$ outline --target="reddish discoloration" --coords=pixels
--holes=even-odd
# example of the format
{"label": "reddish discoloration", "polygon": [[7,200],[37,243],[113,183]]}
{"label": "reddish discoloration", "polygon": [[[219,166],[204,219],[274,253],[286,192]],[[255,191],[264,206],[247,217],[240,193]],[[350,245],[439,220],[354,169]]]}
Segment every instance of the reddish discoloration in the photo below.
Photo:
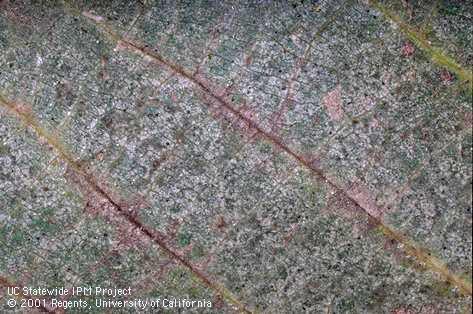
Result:
{"label": "reddish discoloration", "polygon": [[[242,104],[238,109],[243,117],[236,116],[230,111],[223,107],[217,105],[213,100],[209,98],[204,96],[204,100],[208,103],[211,115],[218,120],[228,123],[232,128],[237,130],[243,135],[253,141],[258,133],[251,123],[248,122],[248,120],[255,121],[253,120],[258,120],[256,111],[245,104]],[[220,89],[220,95],[223,95],[224,98],[227,92]]]}
{"label": "reddish discoloration", "polygon": [[178,101],[178,99],[176,93],[173,91],[170,96],[171,100],[173,103],[177,103]]}
{"label": "reddish discoloration", "polygon": [[341,191],[330,191],[329,196],[327,202],[327,207],[323,210],[325,210],[329,213],[333,213],[347,219],[351,220],[360,215],[361,213],[358,207],[354,204],[346,197],[345,197]]}
{"label": "reddish discoloration", "polygon": [[312,153],[306,154],[304,157],[305,160],[307,160],[311,167],[311,168],[321,170],[322,168],[322,160],[324,160],[324,158],[325,154],[321,152],[322,153],[316,153],[318,154]]}
{"label": "reddish discoloration", "polygon": [[218,295],[216,295],[212,303],[214,308],[218,309],[216,310],[222,310],[225,305],[225,303],[222,297]]}
{"label": "reddish discoloration", "polygon": [[361,103],[365,111],[369,111],[375,106],[376,102],[376,101],[373,97],[369,96],[363,96]]}
{"label": "reddish discoloration", "polygon": [[[323,210],[330,214],[334,214],[348,220],[353,221],[353,233],[356,238],[363,235],[377,226],[382,217],[383,210],[377,206],[375,201],[369,192],[367,188],[358,183],[352,183],[345,191],[337,190],[328,191],[329,195],[326,208]],[[367,212],[368,216],[368,220],[362,219]]]}
{"label": "reddish discoloration", "polygon": [[[122,225],[126,229],[125,233],[132,233],[131,236],[136,236],[146,243],[155,243],[168,255],[177,262],[187,268],[207,286],[221,294],[222,288],[206,275],[197,265],[193,264],[185,257],[193,247],[189,246],[182,250],[178,250],[172,247],[169,242],[169,238],[158,231],[151,228],[139,221],[135,214],[128,209],[134,206],[124,208],[120,196],[115,196],[113,192],[109,191],[105,185],[100,184],[100,182],[81,166],[77,162],[74,169],[69,169],[69,175],[79,188],[86,199],[93,201],[99,200],[99,205],[98,214],[104,215],[106,219],[111,221],[115,224]],[[241,311],[246,313],[250,312],[243,305],[237,303]],[[136,231],[140,235],[135,234]]]}
{"label": "reddish discoloration", "polygon": [[227,227],[227,223],[224,218],[225,217],[218,215],[214,223],[214,225],[215,229],[219,231],[219,232],[223,232]]}
{"label": "reddish discoloration", "polygon": [[347,190],[347,194],[354,200],[367,212],[374,218],[381,219],[385,211],[384,209],[377,205],[372,193],[364,186],[360,184],[355,183]]}
{"label": "reddish discoloration", "polygon": [[[118,52],[123,51],[131,51],[138,52],[137,50],[130,46],[127,42],[119,40],[116,45],[114,49],[114,51]],[[155,62],[155,60],[149,57],[146,60],[146,61]]]}
{"label": "reddish discoloration", "polygon": [[31,17],[25,14],[24,13],[25,7],[23,7],[26,5],[19,2],[1,1],[0,4],[0,8],[4,14],[6,18],[7,18],[13,22],[13,23],[18,24],[25,26],[29,26],[33,25],[33,21]]}
{"label": "reddish discoloration", "polygon": [[[214,88],[215,86],[206,83],[193,76],[179,65],[166,60],[158,54],[154,54],[146,48],[135,46],[135,49],[149,55],[170,69],[191,82],[210,98],[209,107],[215,106],[220,107],[228,115],[236,117],[236,120],[241,120],[275,146],[292,157],[315,174],[335,191],[341,194],[346,201],[356,208],[353,212],[364,210],[368,215],[374,219],[379,219],[378,212],[371,208],[372,199],[366,196],[363,190],[346,191],[327,177],[324,173],[314,167],[305,158],[294,151],[277,137],[263,128],[255,121],[246,117],[239,109],[234,107],[227,97],[219,94],[218,88]],[[109,196],[100,187],[94,184],[94,188],[104,197],[108,200],[115,210],[122,214],[132,224],[141,228],[142,232],[156,243],[173,258],[191,270],[208,286],[213,288],[218,291],[218,286],[191,264],[175,251],[173,251],[161,237],[157,236],[145,225],[138,221],[131,215],[125,214],[122,208],[114,201],[113,197]],[[341,109],[341,101],[339,101],[339,106]],[[363,207],[363,205],[368,206],[368,209]]]}
{"label": "reddish discoloration", "polygon": [[379,120],[375,117],[369,122],[369,127],[376,129],[374,128],[380,128],[381,126],[381,124]]}
{"label": "reddish discoloration", "polygon": [[104,21],[104,18],[101,16],[96,15],[91,12],[88,11],[84,11],[83,13],[82,11],[82,15],[94,21],[95,22],[100,22]]}
{"label": "reddish discoloration", "polygon": [[[143,196],[139,195],[131,196],[128,200],[122,197],[113,192],[112,188],[109,187],[105,179],[100,179],[100,176],[90,174],[90,169],[84,166],[84,174],[80,175],[76,170],[69,168],[67,172],[67,176],[78,188],[85,200],[84,209],[87,214],[93,216],[99,216],[104,218],[107,222],[115,227],[117,231],[117,237],[115,247],[119,250],[135,247],[142,247],[151,243],[150,239],[143,234],[137,227],[128,223],[120,213],[116,211],[115,205],[119,206],[121,210],[128,216],[134,219],[138,216],[138,212],[142,209],[150,206],[146,201]],[[93,180],[99,189],[115,200],[113,205],[109,199],[100,193],[90,184],[90,180]],[[85,180],[84,175],[89,176],[89,180]],[[162,233],[156,232],[160,237],[163,237]]]}
{"label": "reddish discoloration", "polygon": [[125,224],[121,221],[115,220],[117,221],[109,221],[115,225],[116,230],[116,236],[118,241],[114,247],[119,251],[126,251],[127,249],[136,248],[144,249],[148,248],[151,244],[150,240],[144,236],[138,229],[127,224]]}
{"label": "reddish discoloration", "polygon": [[368,221],[362,219],[364,216],[363,211],[349,199],[339,191],[338,192],[330,191],[329,196],[327,202],[327,206],[322,210],[327,214],[333,214],[347,220],[351,221],[353,225],[352,234],[354,238],[358,238],[365,235],[369,231],[373,228],[373,225]]}
{"label": "reddish discoloration", "polygon": [[337,122],[341,121],[344,117],[344,111],[342,107],[341,92],[341,88],[339,84],[335,89],[328,93],[323,97],[322,102],[326,109],[328,113],[328,114],[333,121]]}
{"label": "reddish discoloration", "polygon": [[[246,120],[244,119],[240,119],[236,118],[238,119],[234,119],[234,124],[233,122],[232,126],[238,129],[249,138],[254,138],[255,134],[257,133],[253,126]],[[254,121],[258,121],[258,117],[257,119],[258,114],[255,110],[246,105],[244,105],[239,108],[243,116],[250,120]]]}
{"label": "reddish discoloration", "polygon": [[413,55],[415,51],[415,49],[414,45],[410,42],[405,42],[401,49],[401,54],[405,57],[409,57]]}
{"label": "reddish discoloration", "polygon": [[445,69],[443,69],[440,73],[440,77],[443,84],[448,85],[452,83],[454,81],[454,77],[452,73]]}
{"label": "reddish discoloration", "polygon": [[33,111],[31,107],[31,106],[24,104],[26,103],[19,102],[15,102],[14,105],[14,110],[21,116],[29,117],[33,117]]}

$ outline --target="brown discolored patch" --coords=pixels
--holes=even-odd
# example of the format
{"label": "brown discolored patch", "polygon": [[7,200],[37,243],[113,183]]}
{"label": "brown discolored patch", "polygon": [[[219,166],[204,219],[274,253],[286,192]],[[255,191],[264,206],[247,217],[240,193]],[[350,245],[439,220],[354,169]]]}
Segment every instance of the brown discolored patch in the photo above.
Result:
{"label": "brown discolored patch", "polygon": [[109,80],[110,78],[110,76],[107,69],[109,60],[109,57],[105,55],[102,55],[100,58],[100,70],[98,74],[98,79],[101,80]]}
{"label": "brown discolored patch", "polygon": [[[130,196],[126,198],[118,195],[108,183],[106,179],[99,175],[93,174],[90,168],[85,165],[85,162],[77,162],[77,169],[70,167],[67,168],[66,177],[79,190],[85,201],[84,208],[85,212],[92,216],[99,216],[103,217],[111,222],[116,220],[121,215],[115,210],[114,206],[119,206],[121,210],[126,215],[130,217],[136,217],[140,210],[150,206],[144,198],[140,194]],[[101,191],[110,197],[108,198],[98,191]]]}
{"label": "brown discolored patch", "polygon": [[248,66],[252,63],[253,59],[253,56],[250,54],[246,54],[244,57],[244,63],[247,67]]}
{"label": "brown discolored patch", "polygon": [[333,121],[337,122],[341,121],[344,117],[344,111],[342,107],[341,92],[341,88],[339,84],[337,87],[328,93],[323,97],[322,102],[327,111],[329,116]]}
{"label": "brown discolored patch", "polygon": [[228,225],[223,216],[219,215],[216,219],[214,223],[214,225],[215,229],[219,231],[219,232],[223,232],[227,227]]}
{"label": "brown discolored patch", "polygon": [[158,158],[156,159],[152,162],[152,172],[154,172],[160,168],[163,164],[164,163],[169,159],[169,154],[165,152]]}

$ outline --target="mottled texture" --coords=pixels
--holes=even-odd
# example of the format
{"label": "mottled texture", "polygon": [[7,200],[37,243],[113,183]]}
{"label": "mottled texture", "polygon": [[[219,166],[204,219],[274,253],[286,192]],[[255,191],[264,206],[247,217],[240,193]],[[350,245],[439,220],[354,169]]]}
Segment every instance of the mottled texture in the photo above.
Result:
{"label": "mottled texture", "polygon": [[[8,286],[78,286],[131,287],[134,299],[167,296],[212,300],[213,308],[189,310],[198,313],[262,312],[267,313],[469,313],[471,309],[472,242],[471,196],[472,156],[471,66],[472,62],[472,3],[460,1],[417,2],[405,1],[145,1],[117,1],[60,2],[0,1],[0,312],[15,312],[6,305]],[[93,307],[89,312],[111,312]]]}

